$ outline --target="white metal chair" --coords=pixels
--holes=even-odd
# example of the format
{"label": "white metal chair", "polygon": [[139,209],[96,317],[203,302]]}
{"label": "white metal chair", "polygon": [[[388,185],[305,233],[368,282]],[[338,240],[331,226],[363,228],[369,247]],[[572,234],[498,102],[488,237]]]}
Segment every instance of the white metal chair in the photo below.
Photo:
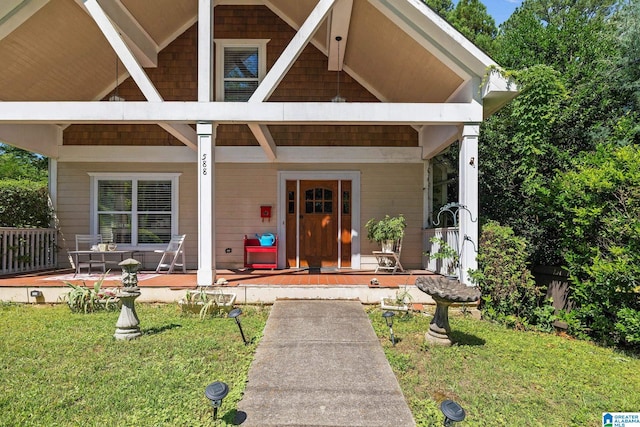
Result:
{"label": "white metal chair", "polygon": [[[102,273],[106,273],[106,264],[104,254],[98,253],[95,254],[91,253],[83,253],[75,252],[75,275],[80,274],[82,268],[86,268],[90,275],[94,266],[101,269]],[[98,245],[102,244],[103,240],[101,234],[95,235],[75,235],[76,247],[76,251],[88,251],[97,250]]]}
{"label": "white metal chair", "polygon": [[[164,268],[166,273],[173,273],[175,266],[182,267],[182,272],[186,274],[186,269],[185,256],[183,246],[186,235],[177,235],[172,237],[166,249],[153,251],[157,253],[162,253],[162,256],[156,269],[156,273],[161,273]],[[179,257],[181,257],[181,262],[177,262]]]}
{"label": "white metal chair", "polygon": [[373,255],[375,256],[377,263],[375,274],[380,270],[391,271],[392,274],[398,271],[403,272],[405,271],[401,264],[400,259],[402,244],[402,238],[394,241],[391,248],[385,248],[381,251],[373,251]]}

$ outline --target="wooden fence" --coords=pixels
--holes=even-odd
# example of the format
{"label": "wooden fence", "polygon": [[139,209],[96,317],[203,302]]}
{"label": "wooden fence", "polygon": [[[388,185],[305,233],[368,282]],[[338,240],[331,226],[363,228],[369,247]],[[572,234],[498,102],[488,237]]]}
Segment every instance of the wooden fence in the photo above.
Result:
{"label": "wooden fence", "polygon": [[55,229],[20,228],[0,227],[0,275],[31,272],[55,268],[57,264],[57,233]]}

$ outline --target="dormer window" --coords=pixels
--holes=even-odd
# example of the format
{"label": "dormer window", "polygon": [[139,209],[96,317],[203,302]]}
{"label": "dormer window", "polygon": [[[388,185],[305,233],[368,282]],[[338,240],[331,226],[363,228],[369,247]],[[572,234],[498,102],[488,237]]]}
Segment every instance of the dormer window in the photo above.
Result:
{"label": "dormer window", "polygon": [[266,73],[266,45],[269,40],[215,40],[216,52],[216,101],[240,102],[247,101],[257,88],[260,82]]}

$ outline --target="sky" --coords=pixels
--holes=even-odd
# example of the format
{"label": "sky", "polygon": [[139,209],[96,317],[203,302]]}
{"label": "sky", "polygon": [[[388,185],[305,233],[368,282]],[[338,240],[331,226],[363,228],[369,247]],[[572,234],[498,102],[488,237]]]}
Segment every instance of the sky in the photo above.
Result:
{"label": "sky", "polygon": [[[480,0],[486,7],[488,12],[494,19],[497,27],[504,22],[522,2],[522,0]],[[457,0],[453,2],[457,5]]]}

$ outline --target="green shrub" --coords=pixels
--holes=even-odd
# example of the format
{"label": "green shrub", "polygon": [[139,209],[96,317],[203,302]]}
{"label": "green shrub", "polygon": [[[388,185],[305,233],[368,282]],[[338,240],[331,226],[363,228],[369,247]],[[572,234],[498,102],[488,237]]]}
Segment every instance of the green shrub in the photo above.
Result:
{"label": "green shrub", "polygon": [[491,221],[483,226],[480,239],[480,246],[477,259],[479,268],[471,273],[471,277],[478,285],[482,293],[480,307],[485,317],[503,321],[511,326],[526,325],[535,321],[536,315],[540,316],[541,312],[535,313],[542,293],[536,286],[531,273],[526,264],[527,252],[527,244],[526,240],[515,235],[512,229]]}
{"label": "green shrub", "polygon": [[640,148],[634,146],[600,145],[598,149],[577,159],[573,169],[558,175],[553,184],[553,202],[556,214],[556,226],[562,242],[562,252],[570,280],[570,296],[574,305],[575,318],[580,321],[580,329],[599,341],[608,344],[625,344],[638,346],[640,337],[638,323],[640,271]]}
{"label": "green shrub", "polygon": [[69,282],[65,282],[67,286],[72,288],[68,293],[62,296],[63,301],[66,301],[72,312],[88,314],[89,313],[99,311],[115,311],[118,307],[119,299],[116,295],[116,290],[112,290],[102,289],[102,285],[104,280],[104,275],[96,282],[93,287],[88,287],[83,281],[83,285],[75,285]]}
{"label": "green shrub", "polygon": [[47,185],[46,183],[35,182],[24,180],[0,180],[0,226],[7,227],[32,227],[49,228],[52,216],[52,211],[50,207]]}

